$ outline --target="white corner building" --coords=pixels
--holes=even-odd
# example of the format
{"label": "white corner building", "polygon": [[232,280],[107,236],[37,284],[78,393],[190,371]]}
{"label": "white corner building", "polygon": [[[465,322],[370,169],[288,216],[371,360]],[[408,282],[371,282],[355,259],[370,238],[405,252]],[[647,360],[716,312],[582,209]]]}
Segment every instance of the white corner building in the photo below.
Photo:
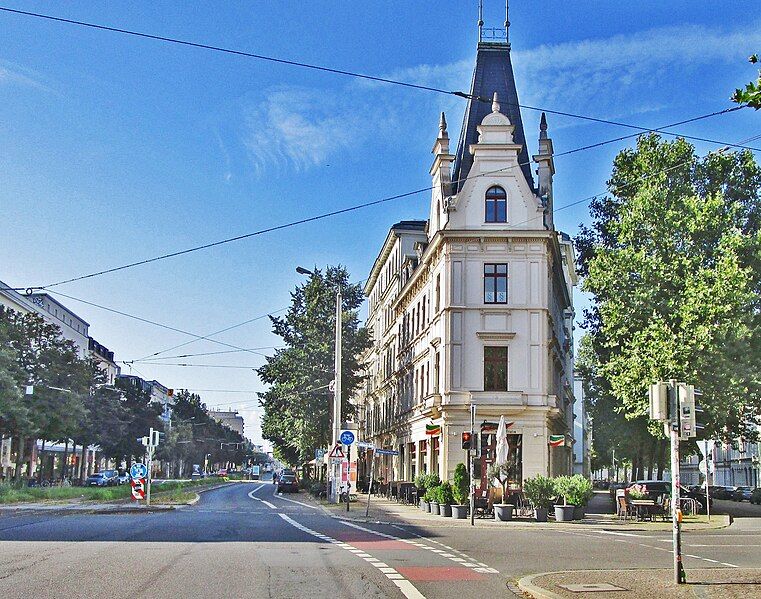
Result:
{"label": "white corner building", "polygon": [[[417,474],[437,472],[442,480],[451,479],[457,463],[467,462],[460,435],[470,429],[470,405],[476,405],[475,431],[480,435],[481,456],[476,463],[476,481],[484,491],[488,486],[486,472],[495,455],[495,433],[501,414],[509,424],[510,489],[519,490],[524,479],[538,474],[553,475],[572,473],[573,386],[572,293],[576,280],[573,248],[569,237],[555,230],[553,216],[553,149],[543,114],[536,155],[529,159],[507,41],[479,43],[470,93],[472,98],[492,98],[490,102],[469,99],[457,148],[451,153],[446,120],[442,112],[430,173],[433,188],[428,221],[402,221],[392,226],[372,268],[364,290],[369,302],[368,323],[375,343],[363,357],[369,382],[355,400],[360,406],[362,435],[376,446],[398,451],[398,455],[376,456],[375,479],[412,481]],[[530,164],[534,163],[538,179],[535,185]]]}

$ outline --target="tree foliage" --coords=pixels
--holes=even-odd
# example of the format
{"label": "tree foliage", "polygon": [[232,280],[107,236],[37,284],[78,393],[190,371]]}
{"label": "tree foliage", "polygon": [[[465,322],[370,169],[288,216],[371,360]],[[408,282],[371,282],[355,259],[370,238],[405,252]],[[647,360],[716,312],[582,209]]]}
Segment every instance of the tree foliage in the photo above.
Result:
{"label": "tree foliage", "polygon": [[[761,108],[761,71],[760,69],[758,79],[754,82],[747,83],[744,89],[740,88],[736,89],[731,99],[738,104],[745,104],[757,110]],[[759,61],[758,56],[755,54],[749,57],[749,62],[756,65]]]}
{"label": "tree foliage", "polygon": [[594,356],[595,382],[603,400],[610,402],[631,421],[644,418],[648,409],[647,389],[650,382],[674,378],[692,383],[703,391],[702,402],[708,411],[708,435],[731,438],[753,434],[753,423],[761,408],[761,173],[750,152],[734,153],[719,151],[698,159],[691,145],[680,139],[668,143],[656,135],[641,136],[635,149],[623,150],[616,158],[607,196],[592,203],[592,226],[583,228],[577,240],[580,273],[584,276],[583,289],[594,295],[595,307],[586,314],[585,326],[592,338],[588,347]]}
{"label": "tree foliage", "polygon": [[272,442],[279,457],[290,464],[304,463],[314,458],[314,449],[328,446],[331,440],[332,393],[327,389],[334,376],[335,290],[340,286],[342,293],[342,420],[351,415],[353,407],[348,400],[362,382],[361,367],[357,357],[371,345],[369,331],[360,325],[357,310],[364,299],[360,285],[350,285],[348,273],[344,267],[327,267],[324,272],[316,269],[305,284],[299,285],[291,295],[291,305],[284,317],[271,317],[273,332],[283,339],[285,347],[276,351],[258,371],[260,378],[271,387],[265,392],[259,394],[264,413],[262,420],[263,437]]}

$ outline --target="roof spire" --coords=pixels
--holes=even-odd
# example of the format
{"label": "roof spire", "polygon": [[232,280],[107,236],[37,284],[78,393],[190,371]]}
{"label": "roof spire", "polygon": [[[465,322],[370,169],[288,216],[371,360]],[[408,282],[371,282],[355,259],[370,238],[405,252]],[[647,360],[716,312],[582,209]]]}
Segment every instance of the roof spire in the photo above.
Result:
{"label": "roof spire", "polygon": [[439,127],[439,138],[448,137],[447,128],[447,124],[445,114],[444,112],[441,112]]}
{"label": "roof spire", "polygon": [[498,96],[497,91],[494,91],[493,94],[492,108],[492,112],[500,112],[501,107],[498,100]]}
{"label": "roof spire", "polygon": [[509,0],[506,0],[505,19],[504,26],[505,24],[505,40],[508,44],[509,46],[509,28],[510,24],[509,17]]}
{"label": "roof spire", "polygon": [[540,139],[546,139],[547,137],[547,126],[546,115],[543,111],[542,113],[540,123]]}
{"label": "roof spire", "polygon": [[478,30],[478,42],[480,43],[482,40],[482,29],[484,24],[483,17],[483,0],[479,0],[479,7]]}

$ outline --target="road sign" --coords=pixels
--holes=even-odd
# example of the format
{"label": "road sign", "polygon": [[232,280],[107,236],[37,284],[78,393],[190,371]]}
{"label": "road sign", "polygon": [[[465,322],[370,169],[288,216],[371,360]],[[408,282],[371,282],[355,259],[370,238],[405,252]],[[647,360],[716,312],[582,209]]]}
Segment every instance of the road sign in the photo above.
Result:
{"label": "road sign", "polygon": [[339,465],[343,463],[344,462],[344,458],[340,457],[332,457],[334,458],[330,458],[330,461],[331,465]]}
{"label": "road sign", "polygon": [[349,430],[343,430],[340,434],[339,439],[342,444],[349,446],[353,444],[355,440],[355,433]]}
{"label": "road sign", "polygon": [[315,449],[315,460],[319,462],[319,461],[323,461],[326,450],[322,448],[317,448],[319,449]]}
{"label": "road sign", "polygon": [[344,454],[342,449],[340,445],[336,444],[329,454],[329,458],[339,458],[343,459],[344,458]]}
{"label": "road sign", "polygon": [[130,475],[132,479],[142,479],[146,478],[147,474],[147,468],[145,464],[141,463],[132,463],[130,470]]}
{"label": "road sign", "polygon": [[145,478],[133,478],[131,481],[131,492],[133,500],[141,500],[145,499],[146,494],[145,489]]}
{"label": "road sign", "polygon": [[356,441],[358,442],[356,443],[359,448],[370,449],[375,449],[374,445],[372,443],[360,441]]}
{"label": "road sign", "polygon": [[380,448],[375,450],[375,453],[379,455],[388,455],[397,456],[399,455],[399,451],[390,449],[380,449]]}

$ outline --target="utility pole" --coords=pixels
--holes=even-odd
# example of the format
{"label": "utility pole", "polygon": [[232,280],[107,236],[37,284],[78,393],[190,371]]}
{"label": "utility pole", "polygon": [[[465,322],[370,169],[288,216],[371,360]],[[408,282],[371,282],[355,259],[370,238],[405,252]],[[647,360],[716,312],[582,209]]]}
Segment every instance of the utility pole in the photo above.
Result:
{"label": "utility pole", "polygon": [[672,531],[674,578],[675,585],[686,583],[686,578],[682,562],[681,541],[680,476],[679,451],[679,445],[681,428],[680,423],[680,411],[679,390],[675,380],[671,380],[668,385],[669,407],[669,434],[671,446],[672,495]]}
{"label": "utility pole", "polygon": [[[338,442],[341,423],[341,393],[342,389],[341,380],[342,352],[342,295],[340,285],[336,292],[335,355],[334,378],[333,419],[332,446],[335,447]],[[340,464],[338,466],[331,464],[331,470],[333,474],[333,480],[331,484],[331,492],[335,499],[330,499],[338,503],[340,497],[337,488],[340,475]]]}
{"label": "utility pole", "polygon": [[474,526],[475,498],[475,491],[476,487],[475,482],[474,456],[476,452],[473,446],[475,442],[475,434],[474,430],[475,426],[476,406],[473,402],[470,405],[470,434],[471,446],[468,450],[468,459],[470,470],[470,514],[471,526]]}

